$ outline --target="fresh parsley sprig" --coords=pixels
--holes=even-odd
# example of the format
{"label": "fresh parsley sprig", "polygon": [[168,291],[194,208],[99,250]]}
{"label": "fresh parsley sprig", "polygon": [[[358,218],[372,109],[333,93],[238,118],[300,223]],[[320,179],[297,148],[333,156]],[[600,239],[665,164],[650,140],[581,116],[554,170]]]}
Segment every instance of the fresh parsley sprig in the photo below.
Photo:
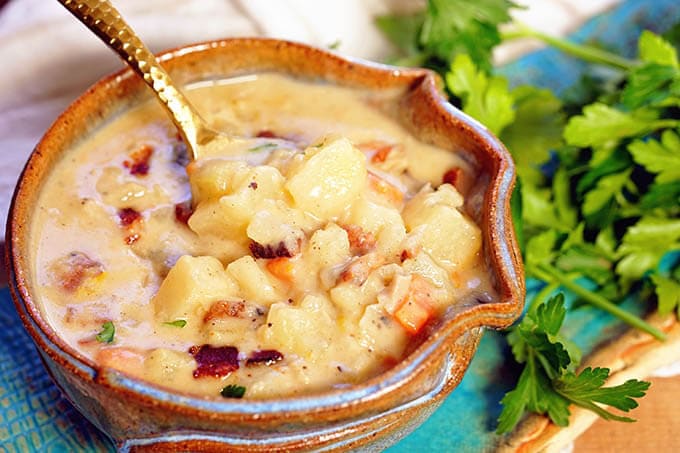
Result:
{"label": "fresh parsley sprig", "polygon": [[515,359],[525,365],[515,389],[507,393],[502,401],[503,409],[499,417],[497,433],[505,433],[511,431],[526,411],[548,415],[557,426],[567,426],[569,422],[569,405],[573,404],[588,409],[609,420],[632,422],[631,418],[617,415],[606,410],[602,405],[610,406],[626,412],[638,406],[634,398],[643,397],[651,384],[633,379],[615,387],[603,387],[610,372],[605,368],[586,368],[577,374],[573,371],[580,361],[578,350],[572,343],[560,335],[560,329],[566,315],[563,294],[558,295],[530,310],[519,324],[511,329],[508,339]]}
{"label": "fresh parsley sprig", "polygon": [[405,15],[390,15],[378,17],[375,23],[400,51],[400,55],[393,59],[393,63],[406,66],[424,66],[444,70],[457,54],[467,54],[486,70],[492,70],[491,53],[494,47],[501,42],[501,36],[497,25],[510,21],[509,9],[518,5],[508,0],[480,0],[473,2],[465,0],[428,0],[426,11]]}

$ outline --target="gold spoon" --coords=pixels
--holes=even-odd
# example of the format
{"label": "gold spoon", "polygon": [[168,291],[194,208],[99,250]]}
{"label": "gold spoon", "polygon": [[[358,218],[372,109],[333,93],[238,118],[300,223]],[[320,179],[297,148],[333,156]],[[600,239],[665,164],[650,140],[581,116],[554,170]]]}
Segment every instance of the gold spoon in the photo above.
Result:
{"label": "gold spoon", "polygon": [[211,129],[174,83],[155,57],[126,22],[121,18],[120,14],[108,0],[58,0],[61,4],[111,48],[150,86],[171,117],[187,146],[190,159],[194,160],[209,154],[232,154],[255,148],[264,143],[275,143],[282,147],[294,147],[294,145],[282,140],[237,137]]}

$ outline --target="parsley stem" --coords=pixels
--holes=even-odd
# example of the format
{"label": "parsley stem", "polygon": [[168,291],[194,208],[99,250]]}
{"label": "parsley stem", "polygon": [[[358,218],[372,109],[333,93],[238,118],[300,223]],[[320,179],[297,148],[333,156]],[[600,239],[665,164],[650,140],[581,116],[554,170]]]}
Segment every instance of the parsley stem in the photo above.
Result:
{"label": "parsley stem", "polygon": [[536,266],[531,266],[527,265],[527,271],[536,277],[547,282],[555,281],[564,287],[580,297],[586,302],[611,314],[627,324],[649,334],[658,340],[665,341],[666,335],[661,331],[648,323],[639,317],[621,308],[605,298],[581,286],[551,266],[543,264]]}
{"label": "parsley stem", "polygon": [[592,63],[601,64],[628,71],[637,66],[637,62],[606,51],[595,47],[576,43],[563,38],[555,37],[533,29],[519,22],[514,22],[514,30],[501,32],[501,36],[503,40],[523,38],[535,38],[564,52],[571,55]]}

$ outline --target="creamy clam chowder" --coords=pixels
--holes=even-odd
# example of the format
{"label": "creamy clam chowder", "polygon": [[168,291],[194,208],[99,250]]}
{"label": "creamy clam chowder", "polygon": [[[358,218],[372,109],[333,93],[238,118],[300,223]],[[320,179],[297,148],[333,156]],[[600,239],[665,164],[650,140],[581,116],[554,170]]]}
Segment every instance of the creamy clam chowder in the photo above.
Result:
{"label": "creamy clam chowder", "polygon": [[397,95],[308,83],[273,74],[260,74],[192,88],[188,96],[212,124],[241,136],[261,137],[261,144],[226,155],[215,153],[189,163],[185,147],[165,114],[151,100],[116,117],[65,154],[44,184],[31,228],[35,289],[44,316],[57,333],[81,354],[98,363],[167,388],[204,396],[266,398],[307,394],[362,382],[399,363],[412,345],[430,333],[445,310],[464,300],[486,299],[493,292],[481,257],[481,230],[463,211],[464,196],[476,180],[472,169],[454,153],[419,142],[389,114]]}

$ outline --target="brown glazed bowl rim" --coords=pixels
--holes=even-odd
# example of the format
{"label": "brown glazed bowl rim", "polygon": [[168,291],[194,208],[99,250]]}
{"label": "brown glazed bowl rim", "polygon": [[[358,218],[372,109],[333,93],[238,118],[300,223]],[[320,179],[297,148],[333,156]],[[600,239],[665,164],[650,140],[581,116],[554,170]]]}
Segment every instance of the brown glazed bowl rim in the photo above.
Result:
{"label": "brown glazed bowl rim", "polygon": [[424,370],[465,333],[481,327],[500,328],[508,326],[521,314],[524,297],[524,275],[511,218],[510,199],[515,179],[514,166],[506,149],[486,128],[448,103],[440,91],[440,80],[433,72],[422,69],[406,69],[344,57],[332,52],[293,42],[262,38],[235,38],[194,44],[163,52],[159,58],[169,70],[191,67],[191,58],[199,58],[209,52],[241,52],[282,49],[303,58],[317,59],[319,64],[336,72],[333,77],[318,76],[335,84],[353,78],[352,71],[357,70],[372,77],[397,80],[404,79],[412,85],[418,84],[439,114],[447,116],[475,142],[483,147],[496,164],[495,173],[491,175],[483,202],[487,231],[483,231],[487,245],[485,253],[491,272],[495,275],[499,297],[497,301],[464,308],[439,328],[394,368],[363,383],[347,388],[300,396],[261,400],[243,399],[207,399],[166,389],[98,365],[78,352],[59,337],[43,317],[31,295],[27,253],[30,215],[32,208],[30,201],[41,186],[40,174],[47,172],[61,151],[60,143],[63,132],[83,121],[78,119],[104,93],[113,94],[117,103],[125,98],[120,86],[137,86],[143,83],[130,69],[124,69],[99,81],[75,101],[60,115],[41,140],[28,160],[17,185],[10,210],[10,220],[7,225],[7,262],[10,275],[10,287],[17,310],[27,330],[40,349],[69,372],[134,397],[151,406],[181,413],[228,414],[254,420],[284,415],[288,419],[313,414],[318,415],[352,407],[359,411],[382,406],[377,402],[407,388],[411,378]]}

